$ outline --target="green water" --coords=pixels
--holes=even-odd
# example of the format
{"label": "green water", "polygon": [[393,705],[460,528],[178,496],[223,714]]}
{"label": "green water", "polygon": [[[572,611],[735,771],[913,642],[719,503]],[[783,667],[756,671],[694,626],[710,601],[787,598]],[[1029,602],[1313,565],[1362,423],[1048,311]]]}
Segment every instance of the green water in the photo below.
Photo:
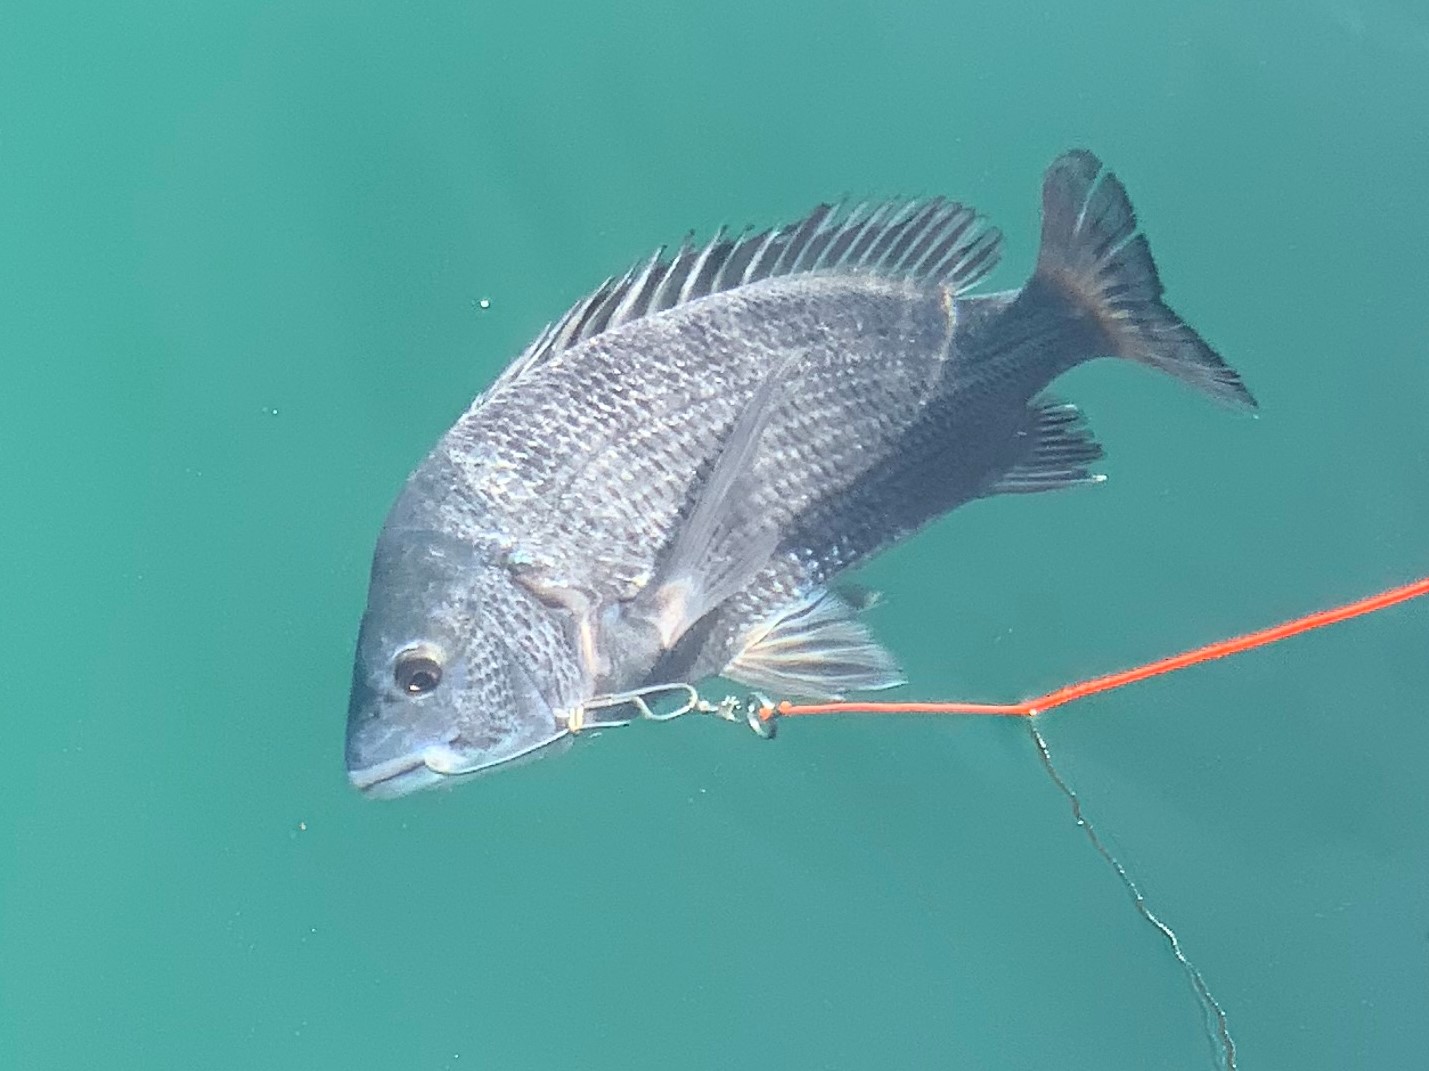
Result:
{"label": "green water", "polygon": [[[75,4],[10,0],[0,8],[0,630],[5,700],[0,788],[0,1069],[923,1068],[1214,1068],[1216,1059],[1186,977],[1076,826],[1019,723],[992,719],[790,721],[772,745],[717,722],[641,726],[582,740],[569,754],[445,792],[384,804],[363,800],[344,782],[342,736],[351,654],[373,538],[401,478],[509,356],[583,291],[658,243],[723,222],[778,222],[840,193],[946,192],[977,204],[1008,232],[1000,285],[1019,284],[1034,253],[1040,169],[1065,146],[1091,146],[1122,174],[1142,215],[1175,304],[1242,370],[1264,406],[1258,421],[1221,410],[1163,377],[1102,361],[1063,383],[1109,448],[1104,488],[974,504],[879,562],[862,578],[889,596],[873,621],[923,697],[1012,698],[1365,593],[1426,572],[1429,357],[1424,240],[1429,231],[1429,14],[1410,1],[1053,4]],[[1066,709],[1042,724],[1065,775],[1225,1008],[1244,1068],[1411,1067],[1429,1050],[1428,605],[1409,607]]]}

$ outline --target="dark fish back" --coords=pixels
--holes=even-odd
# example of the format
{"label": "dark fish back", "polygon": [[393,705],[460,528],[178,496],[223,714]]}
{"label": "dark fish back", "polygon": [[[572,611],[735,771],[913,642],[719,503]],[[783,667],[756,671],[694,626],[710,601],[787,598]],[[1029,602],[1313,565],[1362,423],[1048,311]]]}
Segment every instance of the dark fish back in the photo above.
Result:
{"label": "dark fish back", "polygon": [[864,277],[832,275],[771,279],[607,331],[552,359],[490,398],[454,428],[444,448],[484,514],[498,521],[552,573],[593,585],[598,594],[625,598],[647,575],[689,511],[729,429],[772,368],[789,367],[790,383],[753,462],[751,509],[783,527],[818,500],[855,485],[943,388],[952,333],[951,300],[942,289]]}

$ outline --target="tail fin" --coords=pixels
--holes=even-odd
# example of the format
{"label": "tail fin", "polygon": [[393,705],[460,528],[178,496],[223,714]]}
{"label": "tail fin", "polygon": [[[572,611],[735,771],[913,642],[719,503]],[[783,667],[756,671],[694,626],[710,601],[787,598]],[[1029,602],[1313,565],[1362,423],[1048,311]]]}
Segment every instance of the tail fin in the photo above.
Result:
{"label": "tail fin", "polygon": [[1042,236],[1035,277],[1058,290],[1099,332],[1106,352],[1157,367],[1229,404],[1251,408],[1257,405],[1237,373],[1161,300],[1163,290],[1146,238],[1138,232],[1135,213],[1120,181],[1090,151],[1074,150],[1060,156],[1049,168],[1044,179]]}

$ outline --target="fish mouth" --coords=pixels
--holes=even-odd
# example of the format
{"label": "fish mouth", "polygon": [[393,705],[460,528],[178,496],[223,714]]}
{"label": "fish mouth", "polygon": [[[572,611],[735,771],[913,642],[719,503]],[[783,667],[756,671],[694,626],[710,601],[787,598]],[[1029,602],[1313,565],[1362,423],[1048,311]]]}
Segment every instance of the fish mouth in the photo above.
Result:
{"label": "fish mouth", "polygon": [[439,785],[455,784],[498,767],[513,765],[549,753],[553,746],[569,736],[569,730],[561,729],[549,737],[509,754],[494,755],[480,752],[463,752],[446,741],[382,762],[348,771],[349,782],[368,798],[393,799]]}
{"label": "fish mouth", "polygon": [[368,798],[389,799],[404,796],[441,783],[444,777],[430,769],[426,764],[424,751],[402,756],[366,767],[349,769],[348,777],[351,784]]}

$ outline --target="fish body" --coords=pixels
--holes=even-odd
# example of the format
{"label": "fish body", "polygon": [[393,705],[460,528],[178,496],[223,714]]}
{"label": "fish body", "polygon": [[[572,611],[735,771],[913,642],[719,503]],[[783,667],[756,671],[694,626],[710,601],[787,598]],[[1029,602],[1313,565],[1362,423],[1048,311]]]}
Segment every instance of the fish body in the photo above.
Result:
{"label": "fish body", "polygon": [[938,198],[839,210],[824,205],[794,225],[658,254],[598,289],[546,330],[468,409],[409,479],[380,534],[354,671],[346,750],[350,780],[368,794],[391,797],[509,762],[567,739],[572,717],[598,696],[718,674],[783,696],[826,697],[901,683],[896,664],[856,616],[859,607],[831,587],[836,578],[964,502],[989,495],[1038,491],[1090,482],[1101,451],[1075,408],[1043,395],[1058,375],[1095,356],[1122,356],[1161,368],[1232,404],[1254,405],[1236,373],[1163,303],[1154,263],[1121,184],[1088,152],[1063,155],[1044,176],[1042,243],[1036,271],[1022,289],[976,296],[968,291],[995,266],[1000,237],[965,206]]}

